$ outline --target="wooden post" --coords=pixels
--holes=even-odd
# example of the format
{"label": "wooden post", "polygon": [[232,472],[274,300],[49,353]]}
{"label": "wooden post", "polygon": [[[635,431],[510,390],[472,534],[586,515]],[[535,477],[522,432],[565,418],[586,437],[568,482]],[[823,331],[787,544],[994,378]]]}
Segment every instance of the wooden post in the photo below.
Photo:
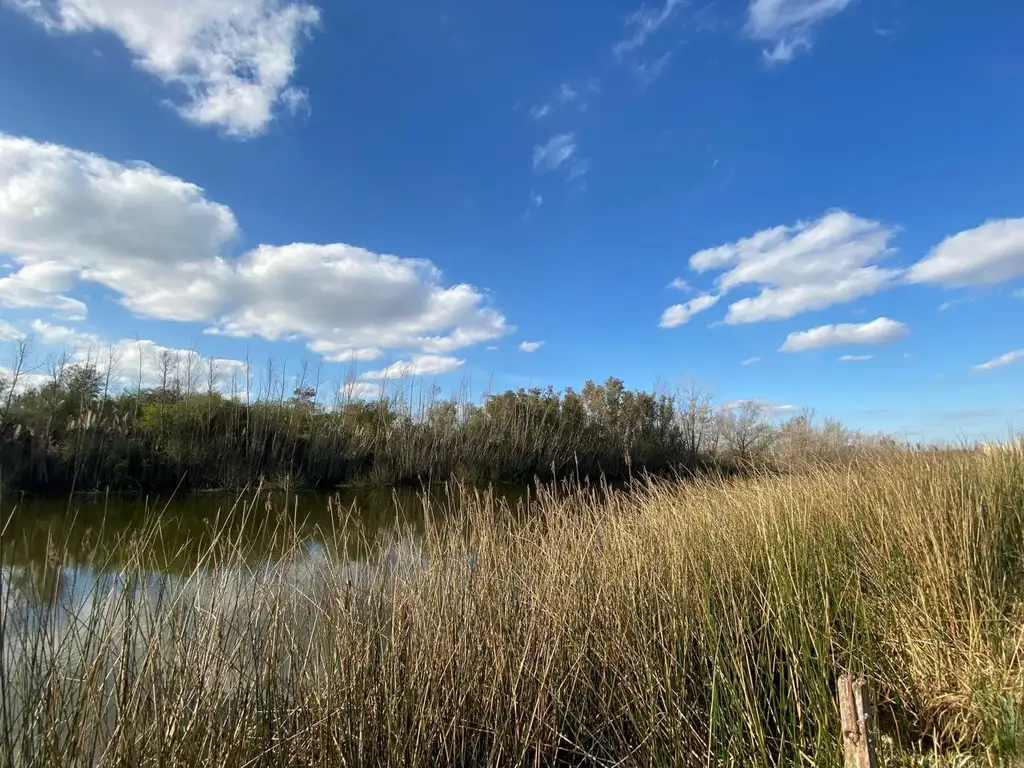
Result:
{"label": "wooden post", "polygon": [[877,768],[878,764],[875,749],[874,718],[873,705],[866,683],[862,680],[856,680],[848,673],[839,678],[838,695],[842,729],[842,738],[845,762],[845,768]]}

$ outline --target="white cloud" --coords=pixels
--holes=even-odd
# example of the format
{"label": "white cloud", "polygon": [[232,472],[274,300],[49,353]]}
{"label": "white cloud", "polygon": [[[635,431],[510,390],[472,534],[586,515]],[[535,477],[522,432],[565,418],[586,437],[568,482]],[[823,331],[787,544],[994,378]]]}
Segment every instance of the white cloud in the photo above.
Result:
{"label": "white cloud", "polygon": [[575,104],[578,111],[584,111],[589,107],[588,96],[597,94],[601,92],[601,86],[598,78],[591,78],[577,87],[567,82],[561,84],[555,92],[551,94],[547,100],[537,103],[529,109],[529,115],[536,120],[540,120],[546,117],[559,108]]}
{"label": "white cloud", "polygon": [[744,359],[741,363],[742,366],[748,366],[753,365],[761,361],[761,357],[755,356]]}
{"label": "white cloud", "polygon": [[528,341],[524,341],[519,345],[519,349],[524,352],[530,353],[534,352],[538,350],[544,345],[544,341],[538,341],[532,342]]}
{"label": "white cloud", "polygon": [[338,400],[343,404],[358,400],[364,401],[378,399],[383,395],[383,387],[381,384],[362,381],[350,381],[337,388],[335,394]]}
{"label": "white cloud", "polygon": [[843,355],[838,358],[840,362],[862,362],[869,361],[875,357],[872,355]]}
{"label": "white cloud", "polygon": [[746,407],[753,407],[764,414],[771,415],[779,415],[794,412],[800,409],[797,406],[789,404],[776,404],[757,398],[745,399],[725,403],[722,407],[726,410],[734,410]]}
{"label": "white cloud", "polygon": [[867,323],[859,324],[850,323],[819,326],[806,331],[790,333],[780,349],[781,352],[799,352],[827,347],[851,345],[874,345],[891,343],[906,337],[909,331],[905,324],[885,317],[881,317]]}
{"label": "white cloud", "polygon": [[[17,379],[15,382],[15,370],[6,367],[0,366],[0,382],[9,387],[13,383],[14,394],[20,394],[30,390],[37,389],[47,384],[52,379],[49,375],[32,370],[28,371],[22,370],[17,375]],[[6,395],[6,389],[1,393]]]}
{"label": "white cloud", "polygon": [[974,366],[974,370],[981,371],[989,371],[1019,362],[1024,362],[1024,348],[1006,353],[998,357],[981,364]]}
{"label": "white cloud", "polygon": [[[164,383],[202,392],[212,383],[215,390],[226,394],[233,379],[244,392],[247,368],[246,363],[237,360],[201,357],[197,351],[162,346],[150,340],[124,339],[111,343],[103,341],[97,335],[36,320],[31,323],[32,335],[45,345],[62,346],[66,354],[55,359],[51,356],[46,363],[30,365],[31,374],[19,381],[17,389],[21,391],[44,385],[52,380],[54,372],[42,373],[38,371],[65,364],[83,364],[95,366],[103,376],[108,375],[113,388],[137,386],[154,387]],[[8,369],[0,369],[0,376],[6,374],[10,378]]]}
{"label": "white cloud", "polygon": [[612,49],[615,59],[621,62],[626,54],[643,47],[652,36],[656,34],[666,24],[671,20],[677,10],[684,4],[684,0],[665,0],[660,8],[652,8],[646,5],[642,5],[631,14],[626,23],[630,34],[625,38],[615,43]]}
{"label": "white cloud", "polygon": [[570,103],[578,97],[578,92],[568,84],[564,83],[560,86],[558,94],[558,100],[564,104]]}
{"label": "white cloud", "polygon": [[439,375],[451,372],[463,365],[464,361],[454,357],[429,354],[413,355],[412,360],[396,362],[382,369],[363,373],[360,378],[365,379],[383,379],[388,380],[409,378],[413,377]]}
{"label": "white cloud", "polygon": [[20,340],[25,338],[25,334],[17,328],[1,318],[0,319],[0,341],[12,341]]}
{"label": "white cloud", "polygon": [[60,263],[43,261],[25,266],[0,279],[0,305],[15,308],[34,308],[49,309],[60,316],[70,320],[77,320],[85,317],[87,309],[84,303],[61,293],[73,287],[76,273],[74,269]]}
{"label": "white cloud", "polygon": [[686,292],[692,290],[691,286],[684,279],[677,277],[670,282],[668,287],[674,289]]}
{"label": "white cloud", "polygon": [[429,352],[450,351],[499,337],[507,331],[503,316],[481,305],[484,297],[468,284],[441,288],[439,270],[429,262],[376,254],[344,244],[316,245],[298,243],[287,246],[261,246],[243,257],[223,281],[224,288],[235,293],[235,302],[224,307],[213,328],[217,333],[242,337],[256,335],[272,340],[297,336],[332,345],[333,356],[344,356],[344,350],[417,347]]}
{"label": "white cloud", "polygon": [[298,48],[319,24],[320,12],[313,4],[291,0],[148,0],[139,3],[122,0],[5,0],[53,33],[108,32],[118,37],[135,58],[135,64],[173,88],[184,90],[185,98],[175,106],[182,116],[195,124],[217,126],[229,134],[244,137],[262,133],[280,109],[294,111],[305,102],[305,93],[292,85]]}
{"label": "white cloud", "polygon": [[95,283],[112,290],[123,305],[141,317],[207,323],[209,332],[239,337],[260,336],[269,340],[301,338],[313,350],[332,359],[372,359],[388,348],[438,354],[492,340],[512,331],[501,314],[486,305],[484,294],[466,284],[443,286],[441,272],[429,261],[377,254],[346,244],[263,245],[232,259],[224,253],[240,231],[231,209],[206,199],[201,189],[146,165],[125,165],[86,153],[0,134],[0,249],[16,262],[19,271],[7,279],[31,284],[37,292],[6,292],[0,280],[0,302],[49,306],[68,315],[85,315],[85,305],[65,294],[79,282]]}
{"label": "white cloud", "polygon": [[47,345],[60,346],[73,350],[77,350],[98,345],[101,341],[96,334],[82,332],[70,327],[52,324],[35,318],[30,325],[34,336]]}
{"label": "white cloud", "polygon": [[751,38],[771,44],[773,48],[764,50],[764,57],[771,63],[790,61],[799,50],[810,50],[812,43],[813,29],[826,20],[844,11],[854,0],[750,0],[747,10],[747,18],[744,30]]}
{"label": "white cloud", "polygon": [[534,106],[530,110],[530,115],[535,119],[542,119],[550,113],[551,109],[550,105],[546,103],[542,103]]}
{"label": "white cloud", "polygon": [[960,232],[947,238],[909,269],[907,278],[912,283],[931,283],[954,287],[991,285],[1007,281],[1024,275],[1024,218],[989,221],[976,228]]}
{"label": "white cloud", "polygon": [[716,280],[721,295],[746,284],[759,288],[757,296],[741,299],[730,305],[725,320],[729,325],[790,318],[808,311],[822,309],[872,294],[892,284],[900,273],[898,269],[884,268],[874,263],[895,253],[888,245],[896,230],[877,221],[867,220],[841,210],[833,210],[814,221],[800,221],[790,226],[777,226],[731,243],[697,252],[689,260],[690,267],[699,273],[715,270],[725,270]]}
{"label": "white cloud", "polygon": [[646,87],[652,85],[666,70],[671,59],[672,53],[670,50],[654,60],[636,63],[631,66],[633,72],[641,86]]}
{"label": "white cloud", "polygon": [[838,304],[846,303],[854,299],[872,294],[889,284],[897,272],[872,267],[857,270],[850,276],[832,283],[813,283],[776,288],[764,288],[757,297],[742,299],[730,305],[725,321],[729,324],[753,323],[766,320],[787,319],[806,312],[823,309]]}
{"label": "white cloud", "polygon": [[[212,382],[214,390],[230,395],[244,392],[250,371],[249,366],[241,360],[202,357],[197,351],[163,346],[146,339],[123,339],[109,344],[95,343],[80,347],[72,355],[71,362],[95,364],[103,373],[111,366],[111,380],[126,386],[154,387],[166,383],[170,385],[177,382],[185,390],[204,391]],[[236,392],[229,391],[233,382]]]}
{"label": "white cloud", "polygon": [[535,170],[544,171],[552,171],[556,170],[576,155],[577,149],[575,134],[571,133],[562,133],[554,136],[545,144],[535,146],[533,154],[533,166]]}
{"label": "white cloud", "polygon": [[570,167],[567,179],[570,182],[581,178],[591,169],[591,160],[588,158],[579,158],[574,161]]}
{"label": "white cloud", "polygon": [[326,361],[340,363],[370,361],[380,358],[384,352],[378,348],[352,348],[348,346],[324,340],[313,340],[307,344],[307,348],[311,351],[322,356]]}
{"label": "white cloud", "polygon": [[702,294],[687,302],[668,307],[663,313],[659,324],[660,328],[674,328],[686,323],[695,315],[709,308],[718,302],[719,297],[711,294]]}
{"label": "white cloud", "polygon": [[570,132],[555,135],[544,144],[535,146],[533,154],[533,167],[536,172],[553,172],[565,166],[568,168],[567,179],[573,181],[582,177],[588,172],[591,166],[591,161],[587,158],[579,156],[576,134]]}

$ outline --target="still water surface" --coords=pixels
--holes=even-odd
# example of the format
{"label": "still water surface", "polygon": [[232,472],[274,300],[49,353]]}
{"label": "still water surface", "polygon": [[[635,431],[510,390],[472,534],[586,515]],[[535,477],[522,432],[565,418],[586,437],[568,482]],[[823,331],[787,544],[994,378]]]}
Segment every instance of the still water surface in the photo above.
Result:
{"label": "still water surface", "polygon": [[[335,495],[275,493],[258,497],[193,496],[175,499],[82,496],[61,500],[3,497],[0,508],[0,631],[60,631],[62,626],[79,621],[101,603],[120,600],[128,589],[144,602],[153,604],[185,590],[204,592],[215,584],[242,589],[254,582],[272,581],[303,589],[326,575],[349,582],[365,581],[422,558],[419,542],[428,513],[431,519],[458,514],[458,494],[439,486],[428,493],[404,489],[353,491]],[[212,542],[234,540],[244,548],[244,558],[232,557],[228,568],[209,555]],[[529,496],[526,488],[498,488],[494,493],[515,508]]]}

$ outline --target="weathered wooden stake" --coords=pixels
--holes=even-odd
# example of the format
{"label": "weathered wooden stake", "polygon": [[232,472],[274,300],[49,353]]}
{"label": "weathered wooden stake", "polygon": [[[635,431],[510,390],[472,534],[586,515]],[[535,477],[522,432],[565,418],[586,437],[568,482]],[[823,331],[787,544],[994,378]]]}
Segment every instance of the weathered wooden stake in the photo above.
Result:
{"label": "weathered wooden stake", "polygon": [[856,680],[850,675],[846,674],[839,678],[838,695],[842,728],[842,737],[845,760],[845,768],[877,768],[878,764],[875,749],[874,716],[873,705],[866,683],[862,680]]}

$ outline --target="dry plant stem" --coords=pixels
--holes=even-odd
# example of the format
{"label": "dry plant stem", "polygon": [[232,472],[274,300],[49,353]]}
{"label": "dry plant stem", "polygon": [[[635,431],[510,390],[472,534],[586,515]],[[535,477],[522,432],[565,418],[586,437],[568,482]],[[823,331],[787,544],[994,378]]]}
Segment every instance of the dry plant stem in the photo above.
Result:
{"label": "dry plant stem", "polygon": [[[95,582],[47,582],[67,563],[56,541],[51,570],[37,573],[5,555],[0,647],[2,765],[190,766],[437,765],[837,766],[843,763],[837,690],[840,669],[868,682],[876,698],[881,765],[961,765],[983,756],[1004,764],[1021,755],[1024,623],[1024,455],[1008,452],[906,453],[862,461],[852,468],[681,483],[651,481],[626,492],[581,488],[538,492],[525,509],[513,510],[489,494],[455,486],[420,538],[397,527],[387,548],[360,564],[332,556],[358,528],[344,507],[324,531],[328,554],[311,556],[299,536],[295,508],[268,508],[265,498],[245,496],[219,520],[211,542],[195,547],[196,567],[181,577],[154,579],[165,561],[159,513],[139,534],[116,545],[131,556],[114,567],[100,544],[90,559]],[[276,539],[281,557],[273,565],[253,559],[249,541],[266,535]]]}

